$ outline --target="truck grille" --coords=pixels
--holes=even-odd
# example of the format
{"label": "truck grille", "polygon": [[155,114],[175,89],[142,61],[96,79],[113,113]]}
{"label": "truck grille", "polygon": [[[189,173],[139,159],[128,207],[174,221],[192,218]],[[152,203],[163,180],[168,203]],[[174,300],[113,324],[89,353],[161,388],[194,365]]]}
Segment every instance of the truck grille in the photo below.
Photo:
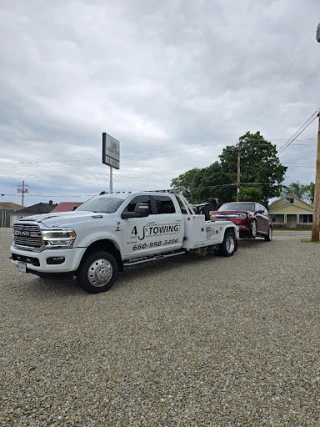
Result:
{"label": "truck grille", "polygon": [[43,243],[40,228],[38,225],[20,224],[15,223],[13,232],[14,238],[13,237],[14,245],[32,249],[38,249],[38,250],[42,247]]}

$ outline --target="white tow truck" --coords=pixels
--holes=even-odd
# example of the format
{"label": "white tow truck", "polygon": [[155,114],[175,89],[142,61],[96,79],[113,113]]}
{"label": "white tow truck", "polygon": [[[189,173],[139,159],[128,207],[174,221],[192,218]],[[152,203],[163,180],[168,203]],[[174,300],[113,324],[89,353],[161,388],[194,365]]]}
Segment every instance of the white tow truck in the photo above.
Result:
{"label": "white tow truck", "polygon": [[239,237],[238,227],[230,221],[205,221],[205,215],[197,215],[183,195],[176,195],[169,192],[157,192],[148,192],[101,194],[90,199],[72,212],[52,213],[23,218],[14,223],[13,242],[11,248],[11,260],[17,266],[20,272],[37,274],[41,277],[49,277],[53,275],[68,274],[76,276],[81,286],[90,293],[104,292],[111,288],[118,274],[124,267],[168,257],[194,252],[204,254],[208,251],[228,257],[232,256],[237,249],[237,241]]}

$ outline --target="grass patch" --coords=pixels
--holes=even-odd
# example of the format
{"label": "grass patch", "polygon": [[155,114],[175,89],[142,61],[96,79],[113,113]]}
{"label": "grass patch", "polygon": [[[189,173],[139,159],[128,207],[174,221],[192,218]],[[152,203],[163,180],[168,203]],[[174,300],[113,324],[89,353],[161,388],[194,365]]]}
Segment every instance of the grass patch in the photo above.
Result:
{"label": "grass patch", "polygon": [[297,228],[293,229],[289,228],[273,228],[273,231],[276,232],[310,232],[311,234],[311,228]]}
{"label": "grass patch", "polygon": [[309,238],[310,239],[302,238],[301,241],[303,243],[309,243],[320,244],[320,241],[316,242],[311,242],[313,241]]}

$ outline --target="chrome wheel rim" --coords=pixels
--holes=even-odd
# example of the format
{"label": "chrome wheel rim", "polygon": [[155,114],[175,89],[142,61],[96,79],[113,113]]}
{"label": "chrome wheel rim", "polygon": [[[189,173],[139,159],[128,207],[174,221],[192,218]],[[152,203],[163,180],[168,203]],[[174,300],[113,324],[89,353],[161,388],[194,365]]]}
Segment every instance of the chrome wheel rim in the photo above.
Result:
{"label": "chrome wheel rim", "polygon": [[270,226],[269,231],[269,239],[272,240],[272,229]]}
{"label": "chrome wheel rim", "polygon": [[229,237],[226,240],[226,249],[228,253],[232,253],[234,251],[235,245],[234,240],[231,236],[227,236]]}
{"label": "chrome wheel rim", "polygon": [[113,275],[113,267],[111,263],[106,259],[96,259],[90,266],[88,270],[88,274],[87,276],[90,283],[92,285],[96,287],[100,287],[104,286],[109,283]]}
{"label": "chrome wheel rim", "polygon": [[256,224],[255,222],[251,224],[251,232],[253,237],[256,237]]}

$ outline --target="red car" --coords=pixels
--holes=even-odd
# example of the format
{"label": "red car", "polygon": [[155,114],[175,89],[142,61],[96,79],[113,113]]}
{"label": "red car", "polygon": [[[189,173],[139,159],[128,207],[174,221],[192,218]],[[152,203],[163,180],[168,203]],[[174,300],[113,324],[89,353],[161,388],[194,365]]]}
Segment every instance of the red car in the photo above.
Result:
{"label": "red car", "polygon": [[272,241],[272,222],[265,207],[258,203],[254,202],[232,202],[223,204],[217,211],[210,211],[210,217],[211,221],[220,220],[228,220],[239,226],[240,237],[262,237],[267,241]]}

